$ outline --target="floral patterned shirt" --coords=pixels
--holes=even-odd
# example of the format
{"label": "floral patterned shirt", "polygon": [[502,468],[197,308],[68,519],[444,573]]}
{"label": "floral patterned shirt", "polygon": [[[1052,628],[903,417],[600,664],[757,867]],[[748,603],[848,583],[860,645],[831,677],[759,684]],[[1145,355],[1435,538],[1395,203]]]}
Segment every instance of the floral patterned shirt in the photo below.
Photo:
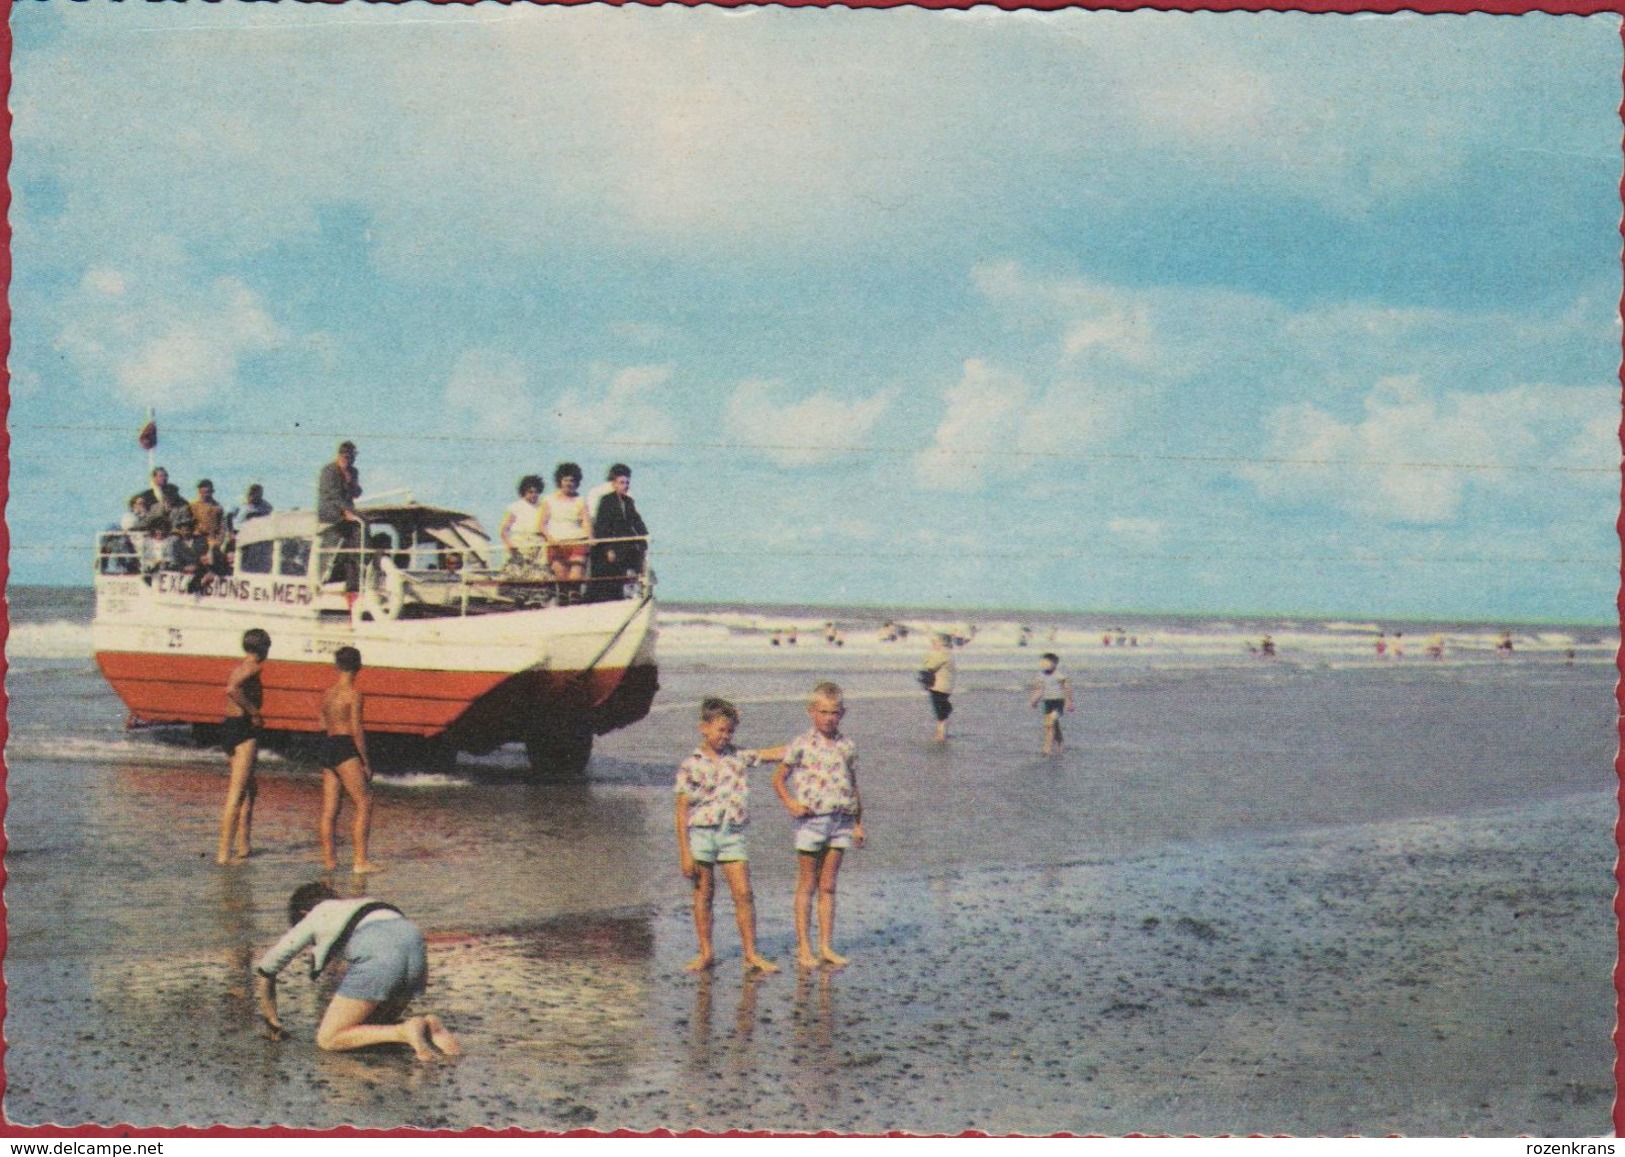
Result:
{"label": "floral patterned shirt", "polygon": [[690,826],[717,826],[725,823],[735,827],[745,827],[748,821],[748,788],[747,769],[761,762],[758,752],[730,747],[714,757],[701,746],[681,763],[676,777],[675,794],[687,797],[689,806],[688,821]]}
{"label": "floral patterned shirt", "polygon": [[787,784],[791,796],[815,815],[839,814],[856,815],[860,811],[856,783],[857,759],[855,744],[843,735],[828,739],[815,729],[810,729],[792,742],[786,750],[783,762],[790,768]]}

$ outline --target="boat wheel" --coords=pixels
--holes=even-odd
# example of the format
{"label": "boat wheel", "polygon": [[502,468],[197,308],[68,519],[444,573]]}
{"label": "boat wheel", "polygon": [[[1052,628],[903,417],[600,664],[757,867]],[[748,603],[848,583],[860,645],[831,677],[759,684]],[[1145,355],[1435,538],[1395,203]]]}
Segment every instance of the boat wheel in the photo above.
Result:
{"label": "boat wheel", "polygon": [[532,777],[538,779],[576,778],[584,775],[590,758],[594,738],[591,729],[583,726],[561,724],[535,733],[524,742]]}

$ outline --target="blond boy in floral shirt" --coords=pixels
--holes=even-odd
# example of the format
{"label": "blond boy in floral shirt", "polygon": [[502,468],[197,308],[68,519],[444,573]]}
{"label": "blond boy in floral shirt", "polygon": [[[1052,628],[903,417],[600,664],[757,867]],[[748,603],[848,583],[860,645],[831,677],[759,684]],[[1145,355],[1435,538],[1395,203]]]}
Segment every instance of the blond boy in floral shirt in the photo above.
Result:
{"label": "blond boy in floral shirt", "polygon": [[[845,712],[842,689],[830,681],[817,684],[807,707],[814,726],[789,744],[774,780],[775,790],[796,821],[795,844],[799,858],[794,910],[800,967],[813,968],[825,963],[837,968],[849,962],[832,948],[838,872],[845,848],[862,847],[865,837],[857,778],[857,756],[854,742],[840,734],[840,724]],[[818,951],[813,952],[810,935],[812,899],[816,891],[819,930]]]}
{"label": "blond boy in floral shirt", "polygon": [[681,874],[693,882],[693,908],[700,953],[684,967],[693,972],[708,969],[714,964],[713,925],[714,869],[719,863],[731,891],[747,971],[776,972],[777,966],[760,955],[755,942],[754,905],[748,870],[745,835],[748,818],[748,768],[762,762],[772,762],[783,757],[785,748],[740,751],[731,742],[740,720],[736,707],[724,699],[708,698],[702,702],[699,729],[702,743],[680,766],[676,780],[676,830]]}

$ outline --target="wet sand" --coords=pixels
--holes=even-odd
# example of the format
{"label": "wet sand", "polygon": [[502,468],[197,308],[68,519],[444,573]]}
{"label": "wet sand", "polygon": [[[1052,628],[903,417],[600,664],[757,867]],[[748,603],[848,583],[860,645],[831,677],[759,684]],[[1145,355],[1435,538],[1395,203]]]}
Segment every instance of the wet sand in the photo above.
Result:
{"label": "wet sand", "polygon": [[[604,741],[587,785],[382,781],[375,852],[391,865],[371,890],[401,905],[431,936],[429,1008],[445,1016],[470,1052],[461,1061],[419,1066],[403,1049],[325,1056],[310,1041],[327,989],[287,973],[283,1010],[296,1039],[275,1045],[260,1039],[248,992],[249,960],[279,932],[287,890],[314,872],[314,777],[277,762],[264,769],[255,859],[223,872],[206,861],[224,778],[216,760],[12,760],[6,1114],[14,1122],[477,1128],[999,1133],[1598,1134],[1610,1129],[1613,999],[1611,732],[1604,672],[1548,672],[1533,699],[1521,677],[1446,693],[1421,681],[1372,684],[1298,672],[1096,689],[1065,758],[1039,759],[1035,716],[1011,710],[1007,675],[972,675],[948,750],[931,747],[918,696],[889,697],[887,680],[853,671],[850,727],[863,749],[873,842],[842,872],[839,946],[854,958],[847,970],[798,974],[789,915],[793,857],[765,778],[755,781],[752,856],[764,948],[786,972],[747,983],[727,899],[718,899],[719,966],[711,977],[683,973],[694,943],[685,891],[671,856],[670,769],[692,743],[691,699],[719,684],[747,701],[744,743],[775,743],[801,727],[802,673],[674,671],[650,721]],[[1307,752],[1291,728],[1297,718],[1322,744]]]}
{"label": "wet sand", "polygon": [[[9,1014],[8,1117],[19,1122],[476,1128],[733,1129],[1013,1133],[1596,1134],[1608,1131],[1611,1100],[1611,882],[1606,873],[1608,796],[1590,795],[1470,818],[1367,825],[1267,840],[1215,842],[1066,867],[847,883],[839,920],[851,967],[746,981],[728,927],[715,975],[695,978],[680,971],[692,945],[686,904],[565,919],[504,932],[434,937],[429,1004],[455,1026],[471,1054],[459,1062],[419,1066],[402,1050],[331,1057],[310,1044],[319,992],[300,977],[283,985],[293,1041],[275,1046],[256,1038],[242,952],[166,958],[13,961],[7,979],[20,996]],[[764,904],[764,947],[789,966],[794,938],[780,905]]]}

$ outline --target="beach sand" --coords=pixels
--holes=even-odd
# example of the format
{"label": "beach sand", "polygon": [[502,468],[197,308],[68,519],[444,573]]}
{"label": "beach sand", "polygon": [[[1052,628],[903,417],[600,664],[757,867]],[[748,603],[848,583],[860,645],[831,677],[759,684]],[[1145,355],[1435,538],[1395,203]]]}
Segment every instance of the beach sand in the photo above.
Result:
{"label": "beach sand", "polygon": [[[277,1046],[256,1039],[242,953],[164,960],[24,962],[7,966],[13,991],[53,995],[13,1003],[7,1113],[13,1121],[388,1127],[889,1132],[1591,1135],[1610,1129],[1612,953],[1609,796],[1593,794],[1462,818],[1355,825],[1276,838],[1206,842],[1045,869],[968,871],[934,878],[848,880],[839,917],[850,968],[745,981],[731,927],[721,923],[722,961],[711,977],[682,973],[692,936],[686,904],[564,919],[499,933],[435,938],[429,1004],[456,1026],[471,1054],[458,1062],[419,1066],[403,1053],[321,1055],[310,1042],[318,992],[301,978],[284,983],[294,1040]],[[788,966],[794,942],[782,904],[764,904],[763,945]]]}
{"label": "beach sand", "polygon": [[[285,758],[264,763],[253,860],[224,871],[210,861],[225,771],[217,752],[168,748],[118,731],[121,714],[92,668],[72,659],[24,661],[10,670],[6,1117],[15,1123],[569,1130],[835,1130],[841,1133],[1590,1135],[1611,1129],[1614,1004],[1614,672],[1607,660],[1380,667],[1317,661],[1178,665],[1162,651],[1075,664],[1081,701],[1064,757],[1040,758],[1038,716],[1024,705],[1031,653],[969,650],[950,743],[937,748],[907,650],[890,659],[817,650],[758,658],[735,643],[714,655],[673,652],[651,717],[601,741],[586,783],[526,785],[509,774],[381,777],[373,852],[390,866],[369,889],[403,908],[430,937],[430,988],[421,1006],[444,1016],[469,1052],[461,1061],[418,1065],[401,1049],[322,1055],[311,1039],[330,986],[289,970],[281,990],[291,1041],[263,1041],[249,995],[250,961],[282,931],[287,892],[314,875],[317,776]],[[848,686],[872,841],[842,869],[837,946],[854,960],[846,970],[798,974],[789,912],[795,857],[766,773],[755,774],[751,852],[763,947],[786,971],[747,983],[727,897],[718,898],[715,974],[685,974],[695,941],[673,849],[671,775],[694,741],[694,705],[702,694],[729,693],[744,705],[743,745],[780,743],[808,725],[801,701],[815,678],[833,674]]]}

